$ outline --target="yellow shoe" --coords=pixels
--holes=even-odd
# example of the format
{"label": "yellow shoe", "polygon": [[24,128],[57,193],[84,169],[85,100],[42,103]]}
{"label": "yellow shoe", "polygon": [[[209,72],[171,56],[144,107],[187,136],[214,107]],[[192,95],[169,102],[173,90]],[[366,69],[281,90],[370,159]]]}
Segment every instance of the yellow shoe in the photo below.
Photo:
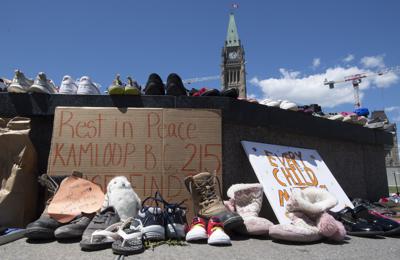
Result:
{"label": "yellow shoe", "polygon": [[126,95],[141,95],[141,90],[136,81],[131,78],[132,77],[127,77],[128,81],[128,83],[125,87],[124,92]]}

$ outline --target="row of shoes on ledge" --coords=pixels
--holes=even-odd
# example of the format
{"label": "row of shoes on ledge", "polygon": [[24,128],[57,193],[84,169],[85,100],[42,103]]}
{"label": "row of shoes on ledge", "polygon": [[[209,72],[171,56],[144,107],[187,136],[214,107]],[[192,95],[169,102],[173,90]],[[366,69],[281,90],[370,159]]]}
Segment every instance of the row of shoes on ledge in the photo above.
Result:
{"label": "row of shoes on ledge", "polygon": [[12,93],[27,93],[29,92],[51,94],[71,94],[94,95],[100,95],[100,86],[96,83],[92,82],[91,78],[87,76],[83,76],[78,80],[74,80],[68,75],[64,76],[60,88],[57,88],[54,82],[50,79],[48,79],[47,75],[43,72],[39,72],[35,79],[35,80],[30,79],[25,76],[24,73],[19,70],[15,70],[15,74],[12,80],[8,80],[4,78],[0,78],[0,90]]}
{"label": "row of shoes on ledge", "polygon": [[[158,73],[151,73],[144,89],[130,76],[127,77],[127,83],[122,83],[119,73],[108,88],[106,92],[111,95],[161,95],[184,96],[220,96],[236,98],[240,95],[236,88],[231,88],[222,90],[203,88],[198,90],[193,88],[190,90],[186,89],[179,75],[175,73],[171,73],[168,77],[165,85]],[[59,87],[56,86],[52,80],[48,79],[45,73],[39,72],[35,80],[25,77],[24,73],[19,70],[15,70],[15,74],[12,80],[0,78],[0,91],[5,91],[13,93],[23,93],[32,92],[49,94],[90,95],[101,95],[99,84],[92,81],[90,77],[84,76],[77,80],[68,75],[64,76]]]}
{"label": "row of shoes on ledge", "polygon": [[143,90],[133,79],[127,76],[127,82],[126,84],[121,81],[119,73],[110,85],[107,92],[111,95],[142,95],[140,94],[149,95],[159,95],[182,96],[223,96],[227,97],[236,98],[239,96],[238,90],[235,88],[231,88],[220,91],[216,89],[212,89],[202,88],[200,90],[192,88],[189,92],[185,87],[182,80],[178,74],[174,73],[169,74],[165,85],[164,83],[159,75],[155,73],[151,73],[146,84]]}

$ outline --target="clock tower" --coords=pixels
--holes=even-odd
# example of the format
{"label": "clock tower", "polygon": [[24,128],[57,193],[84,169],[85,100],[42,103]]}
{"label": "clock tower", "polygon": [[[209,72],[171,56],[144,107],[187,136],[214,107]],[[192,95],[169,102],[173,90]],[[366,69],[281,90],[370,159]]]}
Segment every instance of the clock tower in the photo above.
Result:
{"label": "clock tower", "polygon": [[234,16],[231,12],[229,19],[228,29],[225,43],[222,49],[221,79],[222,89],[232,88],[233,87],[239,89],[239,97],[246,98],[246,81],[245,60],[244,56],[245,54],[243,46],[239,38]]}

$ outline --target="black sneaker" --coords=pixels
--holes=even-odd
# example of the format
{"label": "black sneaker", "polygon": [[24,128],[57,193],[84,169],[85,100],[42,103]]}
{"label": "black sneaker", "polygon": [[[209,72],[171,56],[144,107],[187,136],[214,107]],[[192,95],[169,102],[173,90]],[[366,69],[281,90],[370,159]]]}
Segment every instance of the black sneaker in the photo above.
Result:
{"label": "black sneaker", "polygon": [[[155,197],[149,197],[142,201],[142,207],[138,214],[137,219],[139,219],[143,226],[142,231],[143,239],[153,241],[165,240],[165,223],[163,210],[159,206],[159,202],[161,202],[157,197],[157,192]],[[145,203],[149,201],[153,201],[156,205],[155,207],[145,206]]]}
{"label": "black sneaker", "polygon": [[93,243],[91,243],[91,237],[93,232],[97,230],[103,230],[112,225],[119,222],[120,218],[114,207],[111,206],[106,208],[100,212],[96,214],[87,227],[83,233],[82,238],[80,245],[81,249],[86,250],[96,250],[98,249],[93,247]]}
{"label": "black sneaker", "polygon": [[156,191],[156,196],[157,200],[163,203],[164,211],[164,218],[167,238],[182,240],[184,240],[186,235],[186,231],[188,230],[188,226],[186,216],[186,208],[181,205],[187,200],[185,200],[179,203],[169,203],[163,199],[160,193]]}
{"label": "black sneaker", "polygon": [[[49,216],[48,211],[48,207],[51,201],[58,189],[59,183],[51,177],[46,174],[42,174],[38,179],[38,180],[41,185],[46,187],[50,198],[47,200],[45,209],[39,218],[35,221],[27,225],[26,229],[25,236],[26,237],[33,240],[39,240],[54,239],[54,231],[60,227],[64,224],[57,221]],[[58,179],[65,178],[67,176],[63,176]]]}
{"label": "black sneaker", "polygon": [[188,92],[186,88],[185,88],[181,79],[178,74],[172,73],[168,76],[167,80],[166,89],[166,93],[167,95],[178,96],[187,96],[188,94]]}
{"label": "black sneaker", "polygon": [[239,90],[236,88],[233,87],[225,89],[220,92],[221,96],[233,98],[235,98],[235,99],[239,97]]}
{"label": "black sneaker", "polygon": [[85,230],[90,223],[92,219],[94,216],[94,214],[86,215],[88,214],[83,214],[78,216],[73,220],[69,223],[56,229],[54,232],[54,235],[56,239],[66,239],[81,238]]}
{"label": "black sneaker", "polygon": [[165,95],[165,88],[164,84],[161,79],[159,75],[155,73],[152,73],[149,77],[145,87],[144,90],[145,95]]}

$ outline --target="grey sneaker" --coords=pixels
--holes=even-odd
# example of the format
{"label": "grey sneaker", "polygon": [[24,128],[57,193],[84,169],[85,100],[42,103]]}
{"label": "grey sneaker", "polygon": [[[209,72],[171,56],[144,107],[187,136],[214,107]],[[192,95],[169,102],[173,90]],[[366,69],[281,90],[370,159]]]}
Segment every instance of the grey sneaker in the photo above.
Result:
{"label": "grey sneaker", "polygon": [[80,246],[82,250],[95,250],[97,249],[91,241],[91,237],[94,231],[99,230],[103,230],[112,225],[119,222],[120,218],[114,207],[111,206],[106,208],[100,212],[96,214],[87,227],[83,233],[81,243],[80,241]]}
{"label": "grey sneaker", "polygon": [[58,228],[54,231],[54,235],[56,239],[69,239],[78,238],[82,237],[82,235],[94,216],[94,214],[83,214],[78,216],[68,224],[60,227]]}
{"label": "grey sneaker", "polygon": [[40,72],[37,76],[32,86],[30,86],[28,90],[29,92],[33,92],[49,94],[55,94],[57,91],[54,84],[52,80],[48,80],[46,74],[42,72]]}
{"label": "grey sneaker", "polygon": [[31,85],[33,84],[33,80],[26,78],[24,74],[19,70],[15,70],[15,74],[7,90],[9,91],[7,92],[22,93],[26,93]]}

